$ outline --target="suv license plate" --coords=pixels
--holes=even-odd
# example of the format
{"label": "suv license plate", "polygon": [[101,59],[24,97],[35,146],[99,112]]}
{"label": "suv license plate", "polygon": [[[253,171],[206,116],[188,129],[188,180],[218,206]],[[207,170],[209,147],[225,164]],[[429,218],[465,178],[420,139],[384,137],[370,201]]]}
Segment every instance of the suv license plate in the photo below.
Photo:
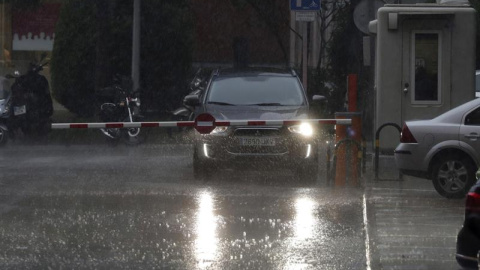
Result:
{"label": "suv license plate", "polygon": [[26,106],[24,105],[20,106],[14,106],[14,114],[15,116],[25,114],[26,112]]}
{"label": "suv license plate", "polygon": [[243,146],[275,146],[275,139],[273,138],[265,137],[267,138],[249,137],[243,137],[245,138],[240,138],[240,144]]}

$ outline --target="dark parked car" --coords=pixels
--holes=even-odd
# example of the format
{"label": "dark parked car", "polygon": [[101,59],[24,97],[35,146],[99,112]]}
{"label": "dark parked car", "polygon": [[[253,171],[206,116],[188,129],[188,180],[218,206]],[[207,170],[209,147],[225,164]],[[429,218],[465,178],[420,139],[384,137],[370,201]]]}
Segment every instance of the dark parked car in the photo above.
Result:
{"label": "dark parked car", "polygon": [[456,258],[458,263],[465,269],[478,269],[478,253],[480,249],[480,169],[477,173],[477,178],[479,180],[470,190],[467,195],[465,210],[465,217],[463,226],[458,235],[457,240],[457,249]]}
{"label": "dark parked car", "polygon": [[[294,170],[301,179],[315,181],[318,173],[318,157],[315,127],[307,123],[292,126],[218,126],[210,134],[204,135],[196,133],[194,142],[193,167],[195,177],[200,178],[209,177],[219,169],[241,165],[245,165],[249,167],[278,169],[287,167]],[[206,113],[213,115],[216,120],[297,120],[309,118],[309,103],[303,87],[297,75],[293,70],[266,68],[249,68],[240,70],[232,69],[217,70],[213,72],[206,89],[202,95],[193,95],[185,97],[185,104],[195,107],[195,115]],[[325,98],[322,96],[314,96],[313,100],[319,102]]]}

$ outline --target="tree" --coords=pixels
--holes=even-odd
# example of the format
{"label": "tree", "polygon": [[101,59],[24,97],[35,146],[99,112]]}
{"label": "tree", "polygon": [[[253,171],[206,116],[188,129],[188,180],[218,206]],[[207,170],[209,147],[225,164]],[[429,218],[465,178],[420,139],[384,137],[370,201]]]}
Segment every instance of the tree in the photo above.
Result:
{"label": "tree", "polygon": [[147,106],[154,110],[160,110],[173,109],[169,106],[176,106],[181,103],[181,98],[189,91],[187,86],[192,62],[193,43],[193,19],[189,0],[162,1],[154,0],[143,1],[142,5],[146,7],[142,9],[142,19],[141,23],[142,27],[141,38],[142,42],[141,59],[141,73],[142,87],[144,91],[144,101],[148,102]]}
{"label": "tree", "polygon": [[258,14],[258,18],[263,22],[274,36],[283,54],[284,61],[288,66],[288,53],[287,48],[285,43],[284,45],[284,35],[288,22],[289,14],[282,11],[287,11],[278,6],[286,3],[284,1],[272,0],[245,0],[256,12]]}
{"label": "tree", "polygon": [[[129,0],[69,0],[64,2],[57,25],[56,34],[51,66],[52,70],[52,88],[55,98],[69,110],[81,116],[91,116],[95,111],[95,92],[112,83],[112,79],[116,75],[130,76],[131,71],[132,29],[132,11],[133,3]],[[186,77],[191,64],[191,55],[193,40],[192,21],[188,0],[166,1],[142,0],[141,30],[141,96],[144,101],[142,106],[147,106],[158,111],[164,110],[167,105],[183,94],[181,90],[186,89]]]}
{"label": "tree", "polygon": [[320,51],[317,68],[309,73],[309,89],[315,89],[315,94],[321,94],[327,97],[328,103],[328,111],[331,113],[343,110],[346,90],[346,78],[349,73],[362,74],[362,45],[362,35],[353,23],[353,12],[355,5],[360,1],[356,0],[332,1],[327,0],[323,2],[318,21],[321,39]]}
{"label": "tree", "polygon": [[322,67],[328,59],[326,51],[331,42],[332,38],[331,33],[336,31],[338,25],[337,21],[341,19],[340,17],[344,14],[345,9],[347,9],[350,5],[350,0],[325,0],[321,2],[321,9],[318,13],[319,18],[316,22],[318,26],[320,34],[320,43],[319,56],[317,66],[318,68],[322,68]]}
{"label": "tree", "polygon": [[90,116],[94,111],[93,105],[95,103],[94,90],[95,64],[95,39],[96,35],[95,22],[95,0],[71,0],[64,3],[59,16],[59,20],[56,27],[56,36],[50,65],[51,69],[51,84],[52,92],[56,100],[72,112],[84,116]]}

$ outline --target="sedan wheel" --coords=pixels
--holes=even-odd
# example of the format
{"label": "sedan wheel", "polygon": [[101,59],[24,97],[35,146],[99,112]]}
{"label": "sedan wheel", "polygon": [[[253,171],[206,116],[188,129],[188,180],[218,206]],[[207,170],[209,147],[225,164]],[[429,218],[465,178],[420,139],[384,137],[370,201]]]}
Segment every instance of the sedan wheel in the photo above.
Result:
{"label": "sedan wheel", "polygon": [[475,182],[475,168],[467,159],[463,159],[456,156],[451,156],[440,159],[433,167],[433,184],[437,192],[441,195],[447,198],[463,198],[470,188]]}

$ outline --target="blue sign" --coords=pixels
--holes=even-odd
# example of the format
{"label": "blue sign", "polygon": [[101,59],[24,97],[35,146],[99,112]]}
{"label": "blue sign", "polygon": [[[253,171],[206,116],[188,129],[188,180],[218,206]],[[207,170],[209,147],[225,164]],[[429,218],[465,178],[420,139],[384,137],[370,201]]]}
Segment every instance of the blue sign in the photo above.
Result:
{"label": "blue sign", "polygon": [[294,11],[319,11],[320,9],[320,1],[322,0],[290,0],[291,4],[291,10]]}

